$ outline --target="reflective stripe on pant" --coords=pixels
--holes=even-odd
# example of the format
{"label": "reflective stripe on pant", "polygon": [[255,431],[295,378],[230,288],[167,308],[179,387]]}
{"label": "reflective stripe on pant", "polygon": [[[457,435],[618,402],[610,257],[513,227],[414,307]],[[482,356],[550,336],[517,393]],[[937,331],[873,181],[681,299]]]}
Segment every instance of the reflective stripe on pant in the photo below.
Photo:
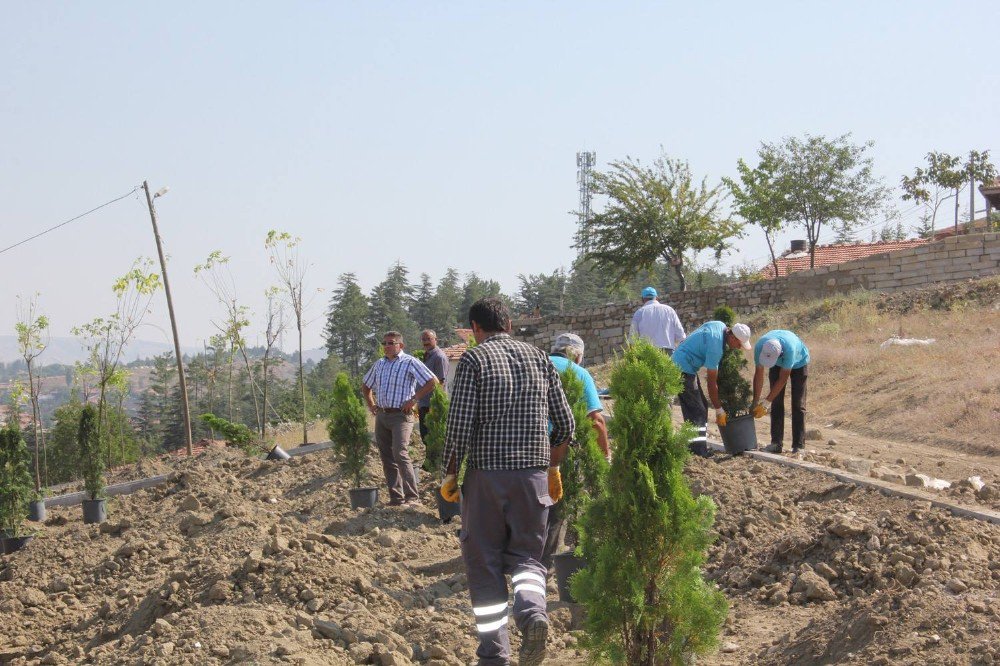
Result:
{"label": "reflective stripe on pant", "polygon": [[698,431],[695,437],[690,440],[688,444],[697,445],[707,444],[707,433],[708,401],[702,389],[699,376],[695,374],[682,373],[685,387],[678,397],[684,420],[694,425]]}
{"label": "reflective stripe on pant", "polygon": [[388,413],[379,411],[375,419],[375,438],[388,488],[391,501],[397,503],[419,497],[415,475],[409,455],[408,446],[415,420],[413,414],[405,414],[401,412]]}
{"label": "reflective stripe on pant", "polygon": [[[771,443],[781,446],[783,441],[784,427],[784,398],[786,390],[791,383],[792,437],[792,449],[799,449],[804,447],[808,365],[798,369],[793,369],[786,384],[775,398],[771,406]],[[781,369],[774,365],[769,371],[769,383],[772,388],[777,380]]]}
{"label": "reflective stripe on pant", "polygon": [[547,617],[545,595],[545,569],[540,562],[545,538],[547,514],[552,502],[548,495],[547,475],[545,469],[503,470],[484,470],[468,469],[463,484],[461,546],[479,641],[477,656],[484,666],[507,664],[510,659],[507,601],[508,589],[505,575],[510,574],[514,592],[513,613],[515,622],[521,630],[535,617]]}

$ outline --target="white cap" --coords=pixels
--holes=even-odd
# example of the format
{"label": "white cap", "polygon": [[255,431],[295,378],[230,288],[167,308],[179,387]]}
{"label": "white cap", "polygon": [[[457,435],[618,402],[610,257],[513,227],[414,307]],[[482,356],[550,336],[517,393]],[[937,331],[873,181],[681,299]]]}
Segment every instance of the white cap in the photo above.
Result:
{"label": "white cap", "polygon": [[782,345],[777,339],[767,339],[762,345],[758,360],[759,364],[765,368],[770,368],[774,366],[782,352]]}
{"label": "white cap", "polygon": [[742,348],[746,350],[752,349],[749,341],[751,336],[751,330],[746,324],[738,323],[731,328],[731,331],[736,338],[742,343]]}

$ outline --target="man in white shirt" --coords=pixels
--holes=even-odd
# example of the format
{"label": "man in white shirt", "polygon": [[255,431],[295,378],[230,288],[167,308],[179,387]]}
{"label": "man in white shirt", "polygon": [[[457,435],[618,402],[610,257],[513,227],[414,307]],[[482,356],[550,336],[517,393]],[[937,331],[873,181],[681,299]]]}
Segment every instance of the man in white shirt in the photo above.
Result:
{"label": "man in white shirt", "polygon": [[678,316],[673,308],[657,301],[657,291],[650,286],[643,289],[641,293],[643,304],[635,313],[632,320],[630,331],[630,336],[640,336],[648,339],[652,345],[665,351],[668,355],[672,355],[674,349],[685,339],[686,335]]}

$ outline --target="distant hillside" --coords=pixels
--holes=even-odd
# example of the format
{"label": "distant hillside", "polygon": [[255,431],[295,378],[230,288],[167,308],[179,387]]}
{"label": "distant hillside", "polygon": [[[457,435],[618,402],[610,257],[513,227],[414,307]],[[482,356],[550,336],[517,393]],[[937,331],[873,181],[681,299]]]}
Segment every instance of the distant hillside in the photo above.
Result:
{"label": "distant hillside", "polygon": [[[86,354],[77,338],[69,337],[52,337],[48,346],[39,359],[42,364],[72,364],[77,361],[86,361]],[[130,362],[138,358],[149,358],[167,352],[173,352],[173,346],[167,343],[139,340],[135,340],[127,348],[124,357],[125,362]],[[20,359],[16,336],[9,335],[0,335],[0,362],[9,363]],[[199,349],[192,347],[186,347],[181,350],[186,354],[198,353]]]}

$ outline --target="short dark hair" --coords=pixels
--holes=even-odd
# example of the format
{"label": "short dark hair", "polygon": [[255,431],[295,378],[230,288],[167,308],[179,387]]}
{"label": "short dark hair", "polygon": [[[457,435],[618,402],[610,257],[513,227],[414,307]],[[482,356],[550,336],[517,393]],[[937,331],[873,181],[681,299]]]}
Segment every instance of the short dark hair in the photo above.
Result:
{"label": "short dark hair", "polygon": [[510,328],[510,314],[508,308],[500,298],[494,297],[484,297],[473,303],[469,310],[469,317],[470,325],[474,322],[485,331],[493,333],[500,332],[507,332]]}
{"label": "short dark hair", "polygon": [[388,337],[401,342],[403,341],[403,337],[401,333],[395,330],[391,330],[383,334],[383,339]]}

